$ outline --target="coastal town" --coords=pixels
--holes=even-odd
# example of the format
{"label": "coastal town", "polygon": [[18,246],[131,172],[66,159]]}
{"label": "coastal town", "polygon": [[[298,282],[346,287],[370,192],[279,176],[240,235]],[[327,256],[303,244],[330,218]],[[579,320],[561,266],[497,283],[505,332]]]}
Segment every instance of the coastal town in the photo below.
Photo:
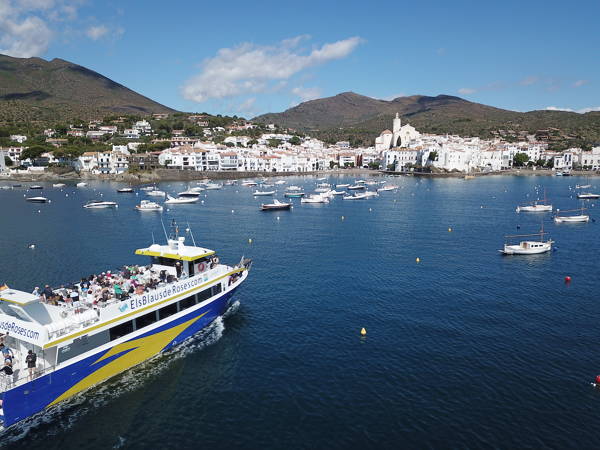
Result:
{"label": "coastal town", "polygon": [[[151,117],[133,119],[125,117],[70,124],[62,129],[48,128],[39,133],[9,135],[4,139],[10,144],[0,147],[0,172],[4,175],[42,173],[52,166],[69,167],[80,173],[100,176],[153,170],[158,168],[205,172],[256,172],[299,173],[348,168],[360,168],[402,173],[462,173],[467,174],[496,173],[522,167],[560,172],[573,170],[600,171],[600,145],[585,151],[580,148],[569,148],[563,151],[551,151],[547,141],[535,134],[522,133],[519,140],[509,142],[499,137],[493,139],[422,133],[396,115],[389,129],[383,130],[370,147],[351,147],[349,140],[330,143],[271,124],[260,124],[238,118],[223,126],[213,126],[205,115],[195,114],[186,116],[180,130],[160,125],[169,120],[169,114],[155,114]],[[69,145],[71,152],[63,151]]]}

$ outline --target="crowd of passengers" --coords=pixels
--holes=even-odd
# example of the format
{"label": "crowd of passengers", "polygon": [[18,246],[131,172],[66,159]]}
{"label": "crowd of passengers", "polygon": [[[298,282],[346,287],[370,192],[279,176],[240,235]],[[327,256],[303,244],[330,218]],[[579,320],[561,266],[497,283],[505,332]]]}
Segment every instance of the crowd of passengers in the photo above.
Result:
{"label": "crowd of passengers", "polygon": [[[125,266],[119,271],[115,273],[109,271],[96,275],[91,275],[75,284],[54,289],[47,285],[40,291],[39,286],[35,288],[32,294],[40,297],[43,302],[54,305],[80,306],[82,303],[89,306],[96,305],[103,306],[112,299],[124,300],[133,295],[139,295],[155,289],[161,285],[179,280],[182,276],[182,266],[179,261],[174,265],[176,275],[169,274],[165,269],[157,273],[150,270],[150,266]],[[215,257],[209,263],[209,267],[212,268],[219,262]]]}

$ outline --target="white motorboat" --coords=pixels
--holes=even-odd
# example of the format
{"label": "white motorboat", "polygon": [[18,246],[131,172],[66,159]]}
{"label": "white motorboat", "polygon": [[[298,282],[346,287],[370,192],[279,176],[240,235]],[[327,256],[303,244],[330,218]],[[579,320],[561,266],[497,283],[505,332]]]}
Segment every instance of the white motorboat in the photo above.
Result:
{"label": "white motorboat", "polygon": [[358,184],[362,184],[366,183],[366,181],[361,179],[362,180],[358,180],[354,183]]}
{"label": "white motorboat", "polygon": [[596,199],[600,198],[600,194],[590,193],[581,193],[577,195],[578,200],[579,199]]}
{"label": "white motorboat", "polygon": [[292,207],[292,203],[287,203],[281,202],[274,198],[273,203],[269,204],[262,204],[260,209],[263,211],[278,210],[288,210]]}
{"label": "white motorboat", "polygon": [[391,191],[399,188],[397,187],[399,186],[392,185],[388,185],[377,189],[377,192],[382,192]]}
{"label": "white motorboat", "polygon": [[167,194],[163,191],[159,190],[153,190],[151,191],[147,191],[146,193],[148,196],[163,197]]}
{"label": "white motorboat", "polygon": [[241,183],[242,186],[251,187],[257,186],[259,184],[253,181],[245,181]]}
{"label": "white motorboat", "polygon": [[545,240],[544,237],[546,233],[543,230],[543,224],[540,233],[525,235],[513,235],[505,236],[506,240],[517,238],[532,238],[536,236],[540,236],[539,240],[535,240],[529,239],[521,241],[517,244],[513,244],[505,243],[503,248],[500,252],[506,255],[528,255],[545,253],[552,250],[552,245],[554,242],[549,238]]}
{"label": "white motorboat", "polygon": [[169,195],[167,195],[167,199],[164,204],[184,204],[197,203],[198,201],[198,197],[182,197],[176,198],[172,197]]}
{"label": "white motorboat", "polygon": [[366,189],[366,186],[362,184],[354,184],[356,185],[351,185],[346,188],[349,190],[361,190]]}
{"label": "white motorboat", "polygon": [[330,188],[328,187],[320,187],[314,190],[316,191],[314,192],[319,193],[325,193],[330,191]]}
{"label": "white motorboat", "polygon": [[311,195],[311,196],[303,198],[301,198],[301,203],[328,203],[329,201],[330,200],[326,197],[321,195]]}
{"label": "white motorboat", "polygon": [[80,182],[76,184],[76,187],[86,187],[87,185],[88,184],[84,182]]}
{"label": "white motorboat", "polygon": [[336,184],[336,188],[347,188],[351,185],[349,184]]}
{"label": "white motorboat", "polygon": [[209,183],[205,184],[205,189],[208,190],[219,190],[223,187],[221,185],[213,183]]}
{"label": "white motorboat", "polygon": [[52,185],[55,188],[61,188],[66,186],[66,184],[62,183],[56,183]]}
{"label": "white motorboat", "polygon": [[[580,209],[573,210],[557,211],[557,215],[553,218],[555,223],[578,223],[587,222],[590,220],[590,216],[584,213],[585,208],[578,208]],[[579,214],[575,214],[571,215],[570,214],[564,215],[564,213],[571,213],[579,212]]]}
{"label": "white motorboat", "polygon": [[133,188],[127,187],[123,188],[117,189],[117,192],[120,193],[132,193],[134,192]]}
{"label": "white motorboat", "polygon": [[178,197],[185,198],[193,198],[197,199],[201,194],[201,192],[195,189],[198,189],[196,188],[178,193]]}
{"label": "white motorboat", "polygon": [[279,180],[274,183],[277,185],[282,185],[286,183],[286,181],[284,180]]}
{"label": "white motorboat", "polygon": [[33,185],[28,188],[31,190],[39,190],[43,189],[43,186],[39,185]]}
{"label": "white motorboat", "polygon": [[140,188],[141,191],[145,191],[148,192],[156,190],[154,186],[147,186],[145,187]]}
{"label": "white motorboat", "polygon": [[365,191],[362,195],[366,196],[364,197],[366,198],[375,197],[379,195],[377,192],[373,191]]}
{"label": "white motorboat", "polygon": [[276,191],[260,191],[256,190],[253,194],[255,196],[268,196],[272,195],[276,193]]}
{"label": "white motorboat", "polygon": [[163,207],[159,204],[158,203],[147,200],[142,200],[139,205],[136,205],[135,208],[139,211],[163,211]]}
{"label": "white motorboat", "polygon": [[356,195],[345,196],[344,195],[343,200],[358,200],[365,199],[368,197],[364,194],[354,194]]}
{"label": "white motorboat", "polygon": [[317,185],[317,187],[322,188],[329,188],[332,186],[328,183],[321,183]]}
{"label": "white motorboat", "polygon": [[341,191],[334,190],[330,191],[330,194],[334,196],[345,195],[346,193],[345,191]]}
{"label": "white motorboat", "polygon": [[264,188],[270,187],[274,187],[274,184],[268,184],[264,183],[260,186]]}
{"label": "white motorboat", "polygon": [[293,186],[289,186],[285,189],[288,191],[301,191],[302,189],[302,188],[298,186],[292,185]]}
{"label": "white motorboat", "polygon": [[26,198],[26,201],[30,202],[39,203],[44,203],[48,202],[48,199],[40,196],[41,197],[32,197]]}
{"label": "white motorboat", "polygon": [[584,185],[576,185],[575,189],[587,189],[591,188],[591,184],[588,184]]}
{"label": "white motorboat", "polygon": [[83,206],[83,208],[90,209],[96,209],[117,208],[118,206],[117,202],[108,201],[94,200],[87,203]]}

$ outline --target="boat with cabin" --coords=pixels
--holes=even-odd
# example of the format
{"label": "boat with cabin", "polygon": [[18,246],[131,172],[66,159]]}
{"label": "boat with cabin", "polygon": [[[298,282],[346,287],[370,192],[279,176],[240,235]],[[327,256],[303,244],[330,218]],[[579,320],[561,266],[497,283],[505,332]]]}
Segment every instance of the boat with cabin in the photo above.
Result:
{"label": "boat with cabin", "polygon": [[262,191],[256,190],[253,194],[253,196],[270,196],[276,193],[276,191]]}
{"label": "boat with cabin", "polygon": [[300,198],[304,197],[305,193],[300,191],[290,191],[284,193],[284,196],[288,198]]}
{"label": "boat with cabin", "polygon": [[49,201],[48,198],[39,196],[37,197],[30,197],[26,198],[27,203],[28,202],[39,203],[46,203]]}
{"label": "boat with cabin", "polygon": [[[154,244],[134,251],[138,255],[151,257],[148,265],[129,267],[120,272],[106,272],[102,275],[91,276],[67,288],[55,289],[48,287],[41,294],[22,291],[4,286],[0,288],[0,330],[4,343],[13,353],[11,374],[0,374],[0,423],[6,428],[107,380],[161,353],[165,353],[195,335],[223,314],[231,304],[233,294],[247,278],[252,262],[243,258],[235,265],[221,264],[214,250],[197,246],[192,238],[192,245],[187,245],[176,227],[165,245]],[[25,358],[30,350],[37,356],[31,375]],[[102,288],[101,295],[95,296],[96,289],[111,284],[114,289]],[[128,284],[136,288],[128,291],[122,288]]]}
{"label": "boat with cabin", "polygon": [[136,205],[135,208],[139,211],[163,211],[163,207],[159,204],[158,203],[147,200],[142,200],[139,205]]}
{"label": "boat with cabin", "polygon": [[312,195],[307,197],[301,198],[301,203],[307,203],[318,204],[329,203],[329,199],[325,196],[317,194],[316,195]]}
{"label": "boat with cabin", "polygon": [[357,200],[366,199],[367,197],[367,195],[363,194],[355,194],[353,195],[344,196],[343,199],[344,200]]}
{"label": "boat with cabin", "polygon": [[84,182],[80,182],[76,184],[76,187],[86,187],[87,185],[88,184]]}
{"label": "boat with cabin", "polygon": [[176,198],[172,197],[169,195],[167,195],[167,199],[165,200],[165,204],[186,204],[197,203],[198,201],[199,200],[197,196],[191,197],[182,197]]}
{"label": "boat with cabin", "polygon": [[281,202],[276,199],[274,199],[272,203],[268,204],[262,204],[260,209],[263,211],[282,210],[288,210],[292,207],[292,203],[286,202]]}
{"label": "boat with cabin", "polygon": [[[505,255],[528,255],[545,253],[552,250],[552,244],[555,242],[548,238],[544,238],[548,233],[544,232],[542,223],[542,230],[538,233],[523,235],[509,235],[505,236],[506,241],[502,250],[498,251]],[[527,238],[526,240],[522,240],[517,244],[510,244],[509,241],[516,238]],[[539,236],[539,240],[533,240],[535,236]]]}
{"label": "boat with cabin", "polygon": [[134,192],[133,188],[127,187],[123,188],[117,189],[117,192],[120,193],[132,193]]}
{"label": "boat with cabin", "polygon": [[166,193],[164,191],[158,190],[151,190],[153,191],[147,191],[145,195],[157,197],[162,197],[166,196]]}
{"label": "boat with cabin", "polygon": [[600,194],[591,193],[587,192],[589,193],[581,193],[577,195],[577,198],[580,199],[596,199],[600,198]]}
{"label": "boat with cabin", "polygon": [[363,184],[357,184],[353,185],[350,185],[346,188],[349,190],[362,190],[366,189],[366,186]]}
{"label": "boat with cabin", "polygon": [[[590,216],[584,213],[586,208],[582,208],[577,209],[573,210],[569,210],[557,211],[557,213],[553,219],[555,223],[582,223],[589,222]],[[580,213],[578,214],[564,214],[566,213]]]}
{"label": "boat with cabin", "polygon": [[39,185],[33,185],[28,187],[30,188],[28,189],[33,190],[39,190],[43,189],[43,186]]}
{"label": "boat with cabin", "polygon": [[66,184],[62,183],[56,183],[52,185],[55,188],[61,188],[66,186]]}

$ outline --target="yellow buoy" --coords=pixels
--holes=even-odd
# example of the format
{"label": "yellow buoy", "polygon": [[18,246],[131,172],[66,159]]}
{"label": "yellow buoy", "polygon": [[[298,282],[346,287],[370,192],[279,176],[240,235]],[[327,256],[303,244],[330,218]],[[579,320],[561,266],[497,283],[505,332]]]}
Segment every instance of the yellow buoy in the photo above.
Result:
{"label": "yellow buoy", "polygon": [[450,226],[448,229],[448,232],[452,232],[452,228]]}
{"label": "yellow buoy", "polygon": [[249,245],[250,244],[252,244],[252,240],[250,237],[248,240]]}
{"label": "yellow buoy", "polygon": [[417,264],[418,263],[420,262],[420,258],[418,256],[416,259]]}
{"label": "yellow buoy", "polygon": [[367,333],[365,328],[363,327],[360,332],[361,336],[366,336]]}

